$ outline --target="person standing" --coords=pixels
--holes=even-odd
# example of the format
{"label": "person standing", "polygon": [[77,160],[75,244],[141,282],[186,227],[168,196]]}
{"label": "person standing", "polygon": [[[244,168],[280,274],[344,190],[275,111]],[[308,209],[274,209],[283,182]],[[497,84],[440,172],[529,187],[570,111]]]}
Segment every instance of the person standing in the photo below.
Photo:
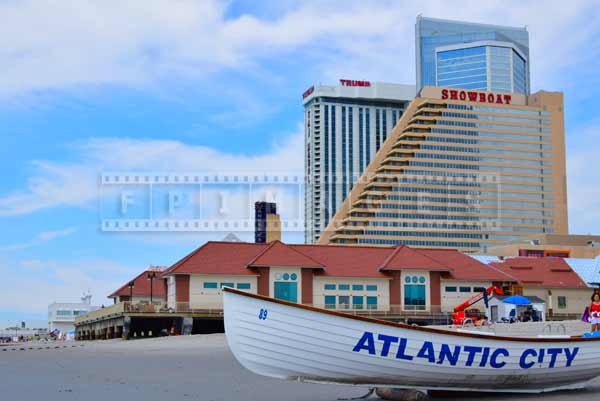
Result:
{"label": "person standing", "polygon": [[590,313],[592,328],[592,332],[600,331],[600,293],[594,292],[591,298],[592,302],[590,308]]}

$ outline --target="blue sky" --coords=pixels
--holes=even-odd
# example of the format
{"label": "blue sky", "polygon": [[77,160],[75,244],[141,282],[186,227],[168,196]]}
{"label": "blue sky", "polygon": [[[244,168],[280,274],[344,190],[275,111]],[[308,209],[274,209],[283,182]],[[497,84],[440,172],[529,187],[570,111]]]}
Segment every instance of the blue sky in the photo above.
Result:
{"label": "blue sky", "polygon": [[[417,15],[528,27],[530,33],[532,90],[564,91],[566,112],[570,230],[574,233],[600,233],[600,186],[596,149],[600,142],[598,109],[600,24],[597,1],[572,1],[568,9],[560,2],[465,1],[460,8],[446,2],[344,1],[125,1],[116,5],[101,1],[51,3],[14,0],[0,3],[0,167],[4,173],[0,182],[0,267],[4,279],[0,284],[0,320],[44,318],[49,301],[76,301],[83,291],[91,289],[96,304],[107,303],[106,295],[147,265],[170,265],[206,240],[224,238],[226,231],[194,233],[111,233],[100,230],[100,219],[117,207],[119,196],[98,182],[102,172],[208,172],[226,174],[243,172],[302,173],[303,150],[301,93],[314,83],[334,84],[341,78],[404,83],[414,83],[414,22]],[[242,187],[228,195],[229,209],[240,208],[251,199]],[[297,204],[298,192],[294,188],[279,195],[283,204]],[[291,231],[283,239],[294,243],[304,240],[301,232]],[[298,218],[298,207],[283,210],[284,217]],[[211,193],[215,205],[221,189],[214,187]],[[251,232],[238,235],[250,241]]]}

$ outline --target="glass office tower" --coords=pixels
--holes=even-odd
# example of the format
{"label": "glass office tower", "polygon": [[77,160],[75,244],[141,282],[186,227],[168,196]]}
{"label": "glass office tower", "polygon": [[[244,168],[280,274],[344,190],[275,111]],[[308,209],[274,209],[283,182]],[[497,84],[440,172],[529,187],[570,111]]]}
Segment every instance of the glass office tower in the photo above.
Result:
{"label": "glass office tower", "polygon": [[526,28],[507,27],[427,18],[419,16],[416,23],[416,52],[417,92],[424,86],[440,86],[501,92],[511,92],[529,94],[530,87],[529,72],[529,38]]}

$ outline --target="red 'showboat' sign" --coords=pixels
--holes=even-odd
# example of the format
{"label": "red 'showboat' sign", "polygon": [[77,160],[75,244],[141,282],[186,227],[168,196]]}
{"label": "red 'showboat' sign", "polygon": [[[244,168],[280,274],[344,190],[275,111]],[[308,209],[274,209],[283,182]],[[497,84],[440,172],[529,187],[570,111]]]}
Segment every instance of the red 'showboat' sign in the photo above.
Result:
{"label": "red 'showboat' sign", "polygon": [[441,96],[442,99],[446,99],[484,103],[507,104],[511,104],[511,100],[512,98],[510,94],[490,93],[460,90],[446,89],[442,89]]}

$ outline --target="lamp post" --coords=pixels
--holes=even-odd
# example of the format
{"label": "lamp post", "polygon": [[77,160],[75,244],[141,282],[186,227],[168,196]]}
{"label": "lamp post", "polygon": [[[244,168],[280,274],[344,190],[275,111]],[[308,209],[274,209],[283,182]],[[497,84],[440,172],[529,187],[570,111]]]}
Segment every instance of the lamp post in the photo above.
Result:
{"label": "lamp post", "polygon": [[150,279],[150,302],[152,305],[153,301],[153,281],[156,276],[156,272],[152,271],[150,272],[148,272],[147,277],[149,281]]}

